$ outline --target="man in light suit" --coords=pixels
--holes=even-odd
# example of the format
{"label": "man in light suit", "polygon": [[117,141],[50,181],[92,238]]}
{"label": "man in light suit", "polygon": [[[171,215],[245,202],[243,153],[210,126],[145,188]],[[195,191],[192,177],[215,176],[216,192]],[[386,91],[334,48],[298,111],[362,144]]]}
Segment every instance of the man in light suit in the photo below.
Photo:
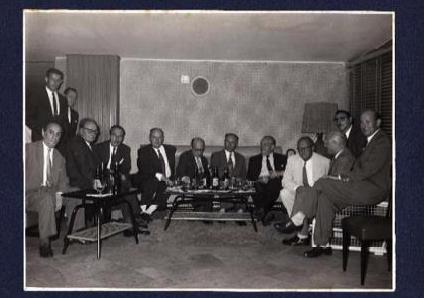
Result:
{"label": "man in light suit", "polygon": [[32,141],[42,140],[42,129],[49,121],[57,121],[63,128],[67,109],[66,98],[58,92],[63,82],[64,76],[63,72],[55,68],[51,68],[46,71],[45,80],[45,87],[33,90],[26,96],[26,124],[32,131]]}
{"label": "man in light suit", "polygon": [[224,141],[224,149],[220,151],[212,153],[211,158],[211,167],[214,168],[214,167],[218,168],[218,173],[219,177],[223,177],[225,169],[227,169],[229,173],[230,177],[236,177],[244,179],[246,178],[246,166],[245,157],[241,154],[235,151],[238,145],[238,141],[239,139],[237,135],[233,133],[226,133]]}
{"label": "man in light suit", "polygon": [[336,179],[321,179],[315,183],[313,192],[306,193],[307,198],[303,199],[304,205],[294,210],[293,215],[284,228],[285,234],[299,229],[305,218],[311,218],[315,217],[316,221],[314,236],[314,242],[318,245],[311,250],[305,252],[305,257],[316,257],[323,254],[327,255],[331,255],[331,247],[328,247],[330,238],[332,235],[332,225],[336,212],[350,205],[375,205],[382,201],[390,194],[391,182],[391,165],[392,155],[390,138],[380,129],[381,120],[376,112],[372,110],[366,110],[361,115],[361,128],[362,132],[367,138],[367,144],[363,152],[355,162],[352,170],[345,175],[341,175]]}
{"label": "man in light suit", "polygon": [[138,154],[137,164],[139,172],[138,173],[140,184],[139,186],[143,191],[141,207],[142,214],[141,215],[143,219],[147,222],[151,221],[151,215],[158,207],[164,203],[165,197],[162,195],[166,188],[166,182],[173,179],[175,174],[175,159],[176,147],[164,144],[164,131],[160,128],[151,128],[149,135],[150,144],[139,149]]}
{"label": "man in light suit", "polygon": [[[56,192],[72,191],[69,185],[69,180],[66,173],[65,160],[59,152],[54,148],[58,143],[63,132],[59,123],[51,121],[42,129],[42,140],[26,144],[25,163],[25,196],[26,210],[33,211],[38,213],[38,221],[40,248],[40,257],[50,257],[54,255],[50,245],[50,237],[56,234],[55,212],[56,202]],[[66,204],[68,215],[79,202],[79,200],[67,199]],[[81,227],[84,221],[82,217],[77,217],[77,226]]]}
{"label": "man in light suit", "polygon": [[[311,138],[307,137],[301,137],[298,141],[297,145],[298,155],[291,156],[288,160],[282,183],[283,188],[280,193],[280,197],[289,215],[291,215],[295,198],[296,192],[298,188],[311,188],[319,178],[328,174],[330,160],[314,152],[314,144]],[[290,243],[284,243],[291,245],[309,245],[309,227],[308,220],[305,218],[302,229],[297,235],[297,236],[290,239]],[[284,224],[282,223],[277,223],[273,226],[280,231]]]}

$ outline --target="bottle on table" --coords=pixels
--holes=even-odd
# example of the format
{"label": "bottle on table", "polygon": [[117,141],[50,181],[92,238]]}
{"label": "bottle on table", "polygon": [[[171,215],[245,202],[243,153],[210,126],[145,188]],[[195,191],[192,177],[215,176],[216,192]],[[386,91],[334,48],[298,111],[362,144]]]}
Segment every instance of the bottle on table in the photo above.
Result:
{"label": "bottle on table", "polygon": [[230,178],[229,171],[228,167],[225,167],[224,169],[224,173],[222,178],[223,184],[223,189],[228,189],[230,182]]}
{"label": "bottle on table", "polygon": [[212,170],[213,174],[212,172],[211,178],[212,176],[212,181],[211,186],[212,184],[212,189],[216,190],[219,189],[219,181],[218,170],[215,166]]}
{"label": "bottle on table", "polygon": [[112,193],[115,194],[119,193],[121,190],[121,177],[119,167],[119,163],[116,161],[113,166],[112,177],[113,175],[113,180]]}

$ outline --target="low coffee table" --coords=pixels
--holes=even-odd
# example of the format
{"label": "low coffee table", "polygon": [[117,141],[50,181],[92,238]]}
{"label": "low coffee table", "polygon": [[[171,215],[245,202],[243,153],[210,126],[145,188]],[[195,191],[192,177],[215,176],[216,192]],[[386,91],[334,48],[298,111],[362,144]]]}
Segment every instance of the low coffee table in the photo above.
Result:
{"label": "low coffee table", "polygon": [[[254,188],[249,189],[219,190],[206,189],[198,190],[184,190],[180,187],[168,187],[165,192],[167,194],[176,196],[173,202],[164,227],[166,231],[172,220],[204,220],[227,221],[250,221],[252,224],[255,231],[257,232],[257,228],[256,221],[253,215],[253,209],[249,204],[249,197],[257,194]],[[248,213],[228,212],[223,213],[219,212],[204,212],[194,211],[190,212],[180,211],[178,209],[181,205],[195,203],[199,202],[208,203],[217,202],[223,202],[240,203],[246,206]]]}
{"label": "low coffee table", "polygon": [[[92,242],[97,241],[97,259],[100,259],[101,255],[101,251],[102,239],[106,238],[129,229],[133,228],[134,236],[137,245],[138,243],[138,230],[131,205],[125,198],[125,196],[136,194],[140,191],[136,189],[132,189],[121,192],[117,194],[107,193],[109,194],[98,194],[95,190],[89,189],[91,190],[83,190],[65,193],[62,194],[63,197],[78,199],[82,199],[82,204],[75,207],[73,211],[67,233],[64,239],[64,246],[62,254],[66,253],[68,247],[73,240],[87,241]],[[129,208],[132,224],[115,222],[103,223],[103,216],[104,210],[120,204],[126,204]],[[93,206],[95,210],[95,218],[97,223],[95,227],[88,228],[75,232],[73,230],[76,214],[80,208],[84,208],[89,204]]]}

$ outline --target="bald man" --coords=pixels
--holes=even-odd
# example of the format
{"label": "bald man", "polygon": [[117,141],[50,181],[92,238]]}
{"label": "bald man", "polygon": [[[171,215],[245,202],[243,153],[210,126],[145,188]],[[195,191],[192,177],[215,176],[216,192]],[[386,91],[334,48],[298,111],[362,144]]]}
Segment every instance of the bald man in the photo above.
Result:
{"label": "bald man", "polygon": [[301,228],[301,226],[305,218],[311,218],[315,217],[316,221],[314,236],[314,240],[317,246],[310,250],[305,252],[305,257],[316,257],[323,254],[328,255],[332,253],[329,244],[330,238],[332,235],[332,225],[336,212],[350,205],[374,205],[379,203],[385,199],[390,195],[391,181],[392,150],[390,138],[380,128],[381,120],[378,114],[372,110],[366,110],[361,115],[361,131],[367,139],[367,144],[363,152],[355,162],[352,170],[346,174],[339,175],[338,179],[321,179],[317,181],[310,192],[298,193],[297,196],[308,196],[304,199],[305,205],[293,209],[292,217],[286,224],[283,232],[290,233]]}

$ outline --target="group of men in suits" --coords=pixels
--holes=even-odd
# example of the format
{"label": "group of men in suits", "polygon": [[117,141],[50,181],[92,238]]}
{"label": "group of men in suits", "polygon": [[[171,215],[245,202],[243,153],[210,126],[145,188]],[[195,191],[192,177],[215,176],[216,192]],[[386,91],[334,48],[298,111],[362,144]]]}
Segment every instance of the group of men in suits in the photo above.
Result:
{"label": "group of men in suits", "polygon": [[[360,148],[356,151],[361,151],[356,159],[350,151],[348,145],[349,139],[346,135],[346,130],[329,134],[327,141],[327,148],[333,157],[329,165],[329,173],[316,180],[315,183],[307,185],[311,179],[300,184],[294,188],[294,199],[292,209],[289,213],[290,217],[287,221],[278,223],[274,225],[276,229],[285,234],[291,234],[303,230],[306,222],[314,218],[316,222],[313,236],[316,246],[305,252],[305,257],[317,257],[323,255],[331,255],[332,251],[329,245],[332,234],[332,224],[336,212],[350,205],[374,205],[386,199],[390,195],[391,179],[391,142],[389,137],[380,129],[381,119],[375,111],[367,110],[361,114],[360,123],[361,131],[366,140],[365,147],[361,148],[357,143],[350,148]],[[288,244],[302,244],[302,231],[288,241]],[[282,181],[288,176],[288,168]],[[304,169],[307,174],[307,165],[305,161]],[[300,156],[302,151],[298,143],[298,148]],[[351,129],[349,137],[354,136]],[[290,157],[288,164],[292,164]],[[299,173],[301,165],[297,167]]]}

